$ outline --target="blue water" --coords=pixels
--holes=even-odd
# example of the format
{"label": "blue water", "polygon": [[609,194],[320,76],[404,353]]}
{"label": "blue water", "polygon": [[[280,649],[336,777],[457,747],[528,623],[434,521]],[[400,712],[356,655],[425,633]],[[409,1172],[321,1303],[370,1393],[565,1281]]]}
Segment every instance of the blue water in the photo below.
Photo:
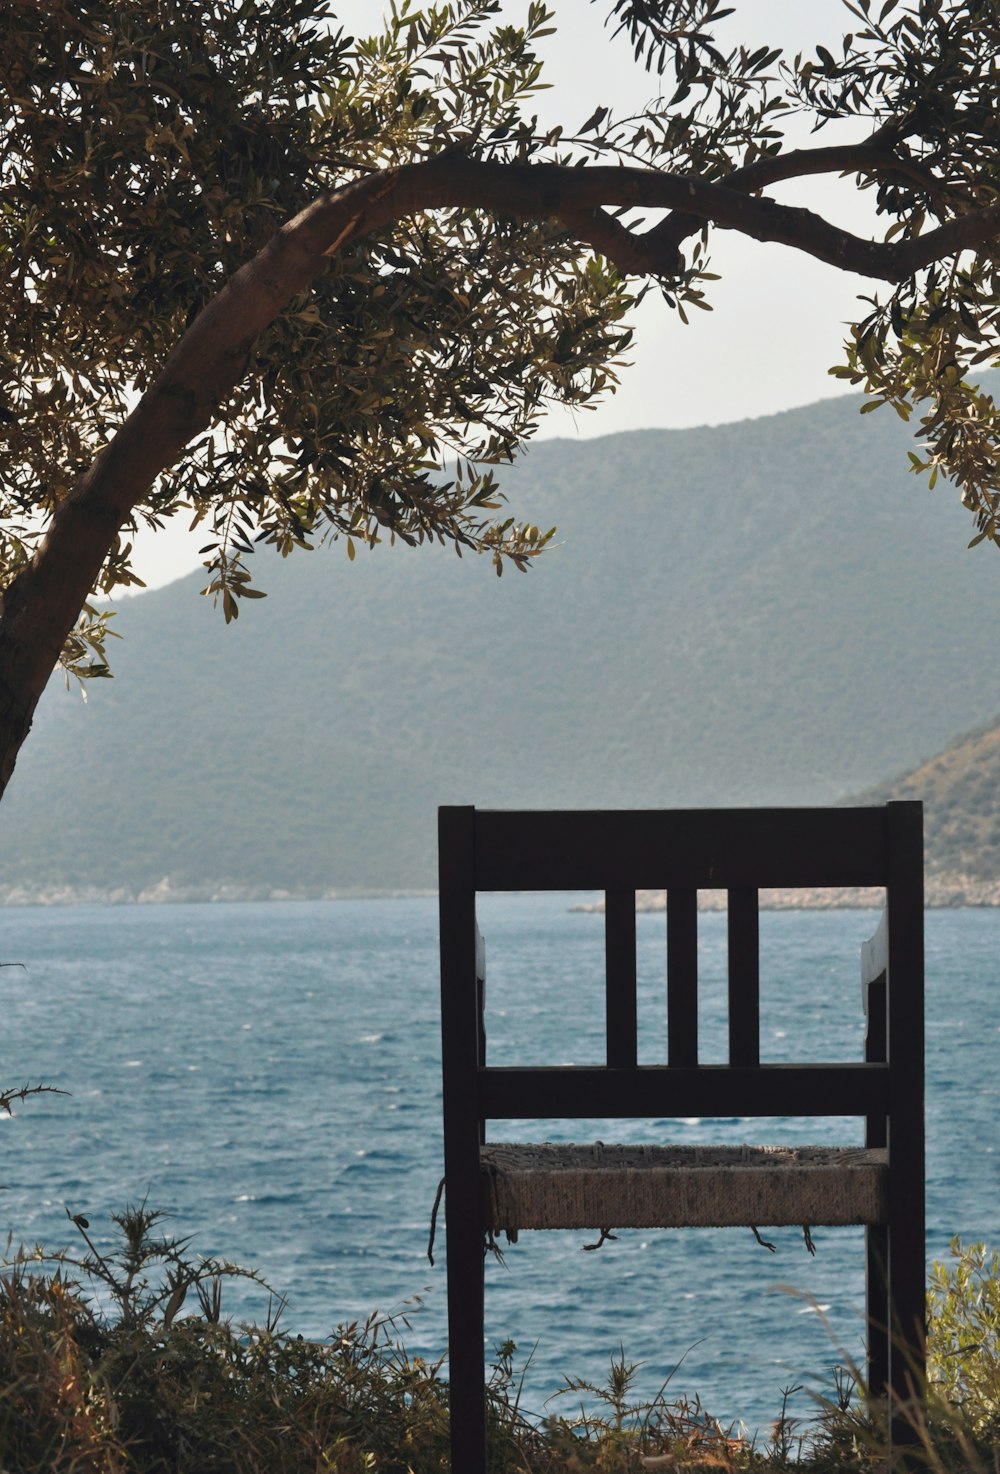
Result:
{"label": "blue water", "polygon": [[[258,1268],[286,1299],[285,1327],[314,1338],[375,1309],[407,1315],[407,1348],[436,1359],[446,1349],[444,1244],[432,1270],[425,1255],[430,1210],[441,1169],[437,925],[433,899],[350,902],[0,911],[0,958],[26,964],[0,970],[4,1025],[0,1082],[46,1081],[71,1093],[34,1098],[0,1123],[0,1228],[17,1242],[72,1243],[65,1209],[86,1215],[99,1248],[112,1245],[111,1213],[148,1195],[198,1251]],[[766,1430],[788,1385],[829,1389],[832,1366],[860,1353],[863,1296],[861,1230],[818,1230],[811,1260],[796,1229],[770,1232],[779,1252],[771,1256],[744,1230],[626,1233],[594,1254],[580,1252],[588,1234],[527,1234],[487,1271],[487,1324],[492,1343],[514,1339],[527,1366],[525,1403],[539,1412],[567,1375],[602,1380],[619,1347],[639,1368],[638,1391],[698,1394],[713,1415]],[[1000,1162],[996,1151],[1000,912],[971,910],[928,913],[928,1258],[945,1256],[951,1235],[1000,1243]],[[489,955],[488,1026],[492,1061],[600,1062],[603,971],[602,918],[570,913],[568,897],[484,897],[480,917]],[[765,913],[761,923],[763,1053],[767,1059],[860,1057],[862,1034],[857,953],[876,916],[872,912]],[[664,917],[638,917],[642,1059],[662,1060]],[[724,1059],[725,918],[700,916],[703,1058]],[[857,1122],[818,1121],[794,1130],[791,1124],[671,1122],[669,1140],[860,1140]],[[266,1315],[267,1295],[236,1280],[228,1286],[228,1306],[236,1317]],[[582,1138],[622,1139],[621,1124],[592,1122]],[[535,1123],[537,1135],[581,1136],[581,1129]],[[805,1390],[791,1398],[792,1411],[808,1417],[812,1404]]]}

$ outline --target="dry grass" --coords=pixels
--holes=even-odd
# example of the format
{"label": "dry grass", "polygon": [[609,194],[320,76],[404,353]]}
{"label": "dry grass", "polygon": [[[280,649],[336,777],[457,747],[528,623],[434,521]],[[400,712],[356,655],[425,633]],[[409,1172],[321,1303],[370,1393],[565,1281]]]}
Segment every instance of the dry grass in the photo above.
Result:
{"label": "dry grass", "polygon": [[[449,1469],[447,1387],[437,1367],[409,1357],[397,1339],[405,1323],[374,1320],[346,1327],[322,1344],[284,1332],[270,1312],[263,1326],[233,1325],[222,1314],[222,1286],[234,1265],[192,1259],[185,1243],[159,1234],[160,1216],[142,1205],[119,1216],[121,1250],[110,1259],[94,1252],[84,1219],[76,1222],[88,1251],[77,1258],[18,1253],[0,1276],[0,1470],[8,1474],[438,1474]],[[667,1386],[649,1403],[633,1399],[634,1366],[616,1357],[603,1386],[568,1380],[566,1406],[579,1410],[540,1424],[521,1413],[512,1344],[500,1348],[490,1381],[490,1474],[639,1474],[645,1470],[777,1471],[795,1468],[806,1474],[885,1474],[889,1467],[878,1407],[870,1409],[845,1373],[808,1429],[779,1414],[768,1442],[754,1447],[714,1421],[697,1401],[670,1400]],[[926,1410],[915,1417],[919,1445],[910,1462],[937,1474],[1000,1474],[1000,1264],[979,1247],[954,1245],[952,1266],[936,1268],[931,1287],[931,1383]]]}

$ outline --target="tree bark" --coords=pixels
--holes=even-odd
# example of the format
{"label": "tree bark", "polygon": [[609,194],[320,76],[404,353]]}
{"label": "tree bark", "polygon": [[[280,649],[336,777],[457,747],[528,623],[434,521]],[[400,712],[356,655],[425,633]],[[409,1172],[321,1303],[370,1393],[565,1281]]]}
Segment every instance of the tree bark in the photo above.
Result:
{"label": "tree bark", "polygon": [[[32,561],[6,588],[0,620],[0,795],[7,787],[42,693],[121,528],[161,472],[176,462],[191,439],[208,428],[218,408],[245,373],[251,346],[260,333],[324,270],[326,259],[363,236],[412,213],[443,207],[479,208],[525,219],[558,217],[579,239],[612,259],[623,273],[670,277],[678,268],[678,242],[704,221],[800,249],[843,270],[896,283],[937,258],[990,238],[1000,229],[1000,205],[964,215],[913,241],[885,244],[860,239],[809,211],[785,206],[750,192],[777,178],[856,167],[865,173],[897,173],[903,166],[893,153],[870,142],[854,147],[803,151],[739,171],[725,185],[637,168],[481,162],[455,151],[362,178],[318,200],[279,230],[259,255],[240,269],[196,318],[121,428],[57,509]],[[633,234],[603,207],[667,208],[673,215],[645,234]]]}

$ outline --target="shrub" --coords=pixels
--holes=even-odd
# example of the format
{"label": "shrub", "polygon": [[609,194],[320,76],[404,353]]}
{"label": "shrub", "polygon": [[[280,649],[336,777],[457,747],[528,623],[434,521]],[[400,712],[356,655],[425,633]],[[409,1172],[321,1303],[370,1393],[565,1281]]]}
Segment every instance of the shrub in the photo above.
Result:
{"label": "shrub", "polygon": [[[447,1389],[438,1367],[407,1356],[397,1336],[406,1319],[376,1318],[343,1327],[326,1342],[308,1341],[279,1329],[280,1303],[271,1298],[264,1325],[234,1325],[221,1314],[224,1279],[245,1272],[226,1262],[192,1258],[186,1242],[160,1233],[162,1215],[142,1204],[115,1217],[120,1245],[110,1256],[98,1253],[83,1217],[72,1219],[87,1248],[82,1256],[19,1251],[0,1277],[0,1468],[7,1474],[358,1474],[441,1474],[449,1468]],[[655,1469],[722,1469],[887,1472],[882,1408],[869,1409],[849,1373],[842,1373],[812,1428],[803,1429],[781,1412],[769,1444],[755,1448],[715,1422],[696,1400],[668,1400],[666,1383],[649,1402],[633,1398],[634,1365],[615,1357],[605,1387],[569,1378],[563,1393],[580,1402],[579,1410],[539,1424],[522,1413],[512,1343],[499,1347],[489,1386],[490,1474],[622,1474]],[[930,1281],[928,1408],[920,1423],[920,1462],[936,1474],[996,1471],[1000,1438],[1000,1256],[954,1240],[949,1265],[934,1265]]]}

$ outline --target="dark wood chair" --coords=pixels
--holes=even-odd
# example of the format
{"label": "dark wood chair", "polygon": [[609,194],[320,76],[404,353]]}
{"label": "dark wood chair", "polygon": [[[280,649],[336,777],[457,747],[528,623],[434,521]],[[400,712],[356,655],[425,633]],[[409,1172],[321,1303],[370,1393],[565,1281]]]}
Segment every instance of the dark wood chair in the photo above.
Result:
{"label": "dark wood chair", "polygon": [[[922,806],[902,801],[872,808],[586,812],[507,812],[443,807],[439,828],[444,1128],[452,1459],[455,1474],[485,1474],[484,1251],[488,1236],[533,1227],[616,1228],[738,1223],[746,1226],[864,1223],[869,1390],[890,1398],[894,1442],[913,1439],[905,1408],[921,1395],[925,1352]],[[606,946],[606,1065],[493,1068],[487,1064],[483,1015],[484,951],[476,920],[477,892],[508,891],[604,891]],[[885,886],[886,906],[876,934],[862,951],[862,991],[868,1023],[863,1062],[771,1065],[760,1060],[758,889]],[[864,1148],[671,1147],[658,1140],[644,1147],[490,1144],[485,1123],[501,1118],[558,1118],[809,1117],[834,1115],[865,1118]],[[635,891],[667,890],[667,1063],[637,1064]],[[728,1064],[699,1064],[697,1017],[697,890],[728,891]]]}

